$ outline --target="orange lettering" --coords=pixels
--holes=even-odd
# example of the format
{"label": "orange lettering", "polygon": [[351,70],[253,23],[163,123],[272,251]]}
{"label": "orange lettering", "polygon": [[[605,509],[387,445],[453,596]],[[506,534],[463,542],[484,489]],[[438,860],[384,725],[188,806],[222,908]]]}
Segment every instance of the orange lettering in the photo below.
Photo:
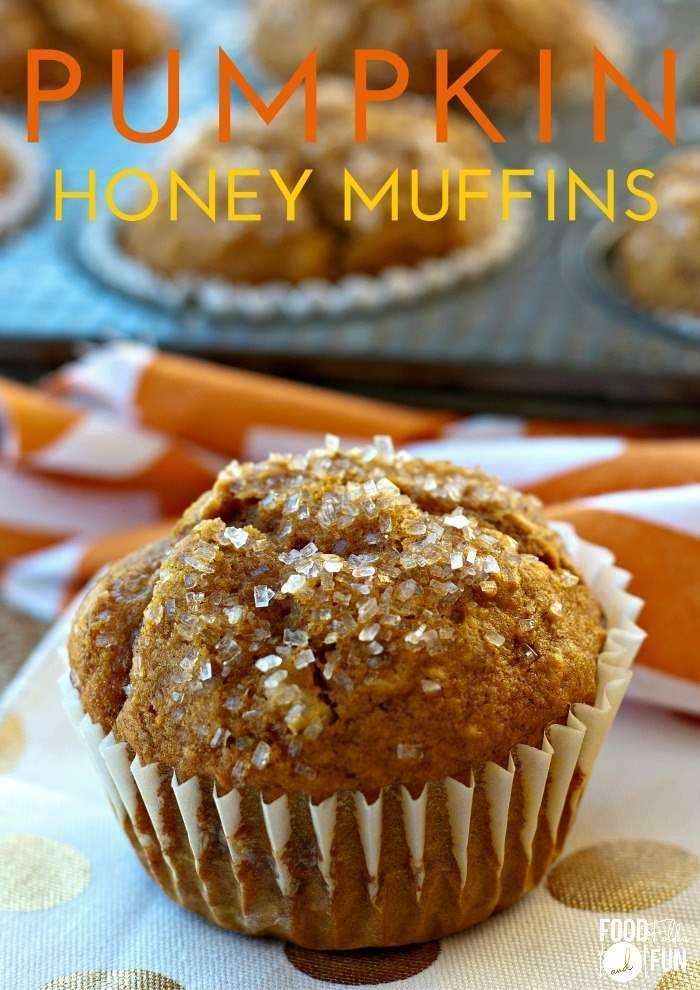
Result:
{"label": "orange lettering", "polygon": [[658,113],[651,103],[644,99],[628,80],[597,48],[594,52],[594,80],[593,135],[595,143],[604,143],[607,138],[607,112],[606,89],[607,80],[609,77],[628,98],[671,144],[676,144],[676,64],[675,51],[671,49],[664,50],[664,76],[663,117]]}
{"label": "orange lettering", "polygon": [[551,143],[552,139],[552,53],[550,49],[542,49],[539,56],[540,76],[539,99],[539,139],[541,143]]}
{"label": "orange lettering", "polygon": [[[70,99],[79,89],[82,75],[80,65],[74,57],[60,50],[40,49],[29,49],[28,53],[27,72],[27,141],[34,143],[38,142],[40,137],[40,105],[44,102],[59,102]],[[42,90],[40,84],[41,64],[46,61],[53,61],[65,66],[68,73],[67,81],[63,86],[48,90]]]}
{"label": "orange lettering", "polygon": [[[400,56],[388,50],[378,49],[358,49],[355,53],[355,141],[360,142],[367,142],[367,105],[371,102],[388,102],[400,97],[406,89],[409,79],[409,72],[407,64]],[[369,89],[367,83],[367,66],[370,61],[385,61],[393,67],[396,73],[396,79],[392,85],[382,90]]]}
{"label": "orange lettering", "polygon": [[228,143],[231,139],[231,98],[230,89],[231,83],[235,83],[264,122],[269,125],[299,86],[305,84],[305,141],[312,142],[316,141],[317,117],[316,49],[314,49],[303,61],[270,104],[264,102],[235,64],[223,50],[219,48],[219,141]]}
{"label": "orange lettering", "polygon": [[179,122],[180,111],[179,107],[180,99],[179,50],[173,49],[168,52],[167,62],[168,70],[168,104],[166,121],[160,128],[150,131],[138,131],[131,128],[125,120],[124,107],[124,50],[116,50],[112,51],[112,114],[115,127],[122,136],[133,142],[143,144],[156,143],[169,137],[175,130]]}
{"label": "orange lettering", "polygon": [[436,140],[441,143],[448,141],[448,114],[449,104],[456,96],[491,140],[495,143],[504,143],[506,139],[487,116],[466,89],[467,84],[487,65],[500,54],[501,49],[489,49],[453,83],[449,84],[449,58],[447,49],[439,49],[436,53]]}

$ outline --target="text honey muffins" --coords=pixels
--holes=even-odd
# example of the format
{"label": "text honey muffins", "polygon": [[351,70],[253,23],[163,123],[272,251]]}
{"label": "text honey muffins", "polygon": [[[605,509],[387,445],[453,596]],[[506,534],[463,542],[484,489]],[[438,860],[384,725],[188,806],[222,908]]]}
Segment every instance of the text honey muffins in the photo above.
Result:
{"label": "text honey muffins", "polygon": [[[27,50],[31,48],[59,49],[73,55],[80,62],[84,82],[92,85],[109,82],[111,74],[111,54],[113,49],[125,49],[125,65],[131,69],[141,68],[164,53],[171,36],[170,27],[164,14],[142,0],[0,0],[0,22],[2,29],[0,40],[0,98],[21,99],[26,91],[26,68]],[[48,62],[43,66],[42,85],[64,84],[66,73],[64,67]]]}
{"label": "text honey muffins", "polygon": [[[469,181],[474,195],[490,191],[489,198],[470,200],[468,219],[460,222],[454,210],[436,222],[426,223],[413,214],[406,182],[399,189],[398,220],[392,220],[384,203],[372,212],[357,203],[352,220],[344,220],[344,169],[348,169],[360,185],[374,195],[396,167],[405,180],[412,168],[420,172],[420,207],[426,214],[441,209],[443,170],[452,169],[452,184],[458,168],[489,169],[495,168],[488,144],[476,127],[463,120],[452,121],[449,144],[437,145],[434,140],[434,118],[429,105],[415,98],[402,106],[373,106],[369,113],[367,145],[355,144],[351,85],[342,79],[324,78],[318,85],[318,141],[304,144],[303,103],[297,99],[268,127],[251,108],[236,108],[235,138],[230,145],[219,143],[215,121],[201,127],[167,165],[160,204],[144,221],[126,225],[120,237],[125,251],[157,273],[171,277],[194,275],[253,285],[278,281],[297,283],[307,279],[337,280],[352,273],[376,274],[391,266],[413,266],[426,259],[443,257],[464,248],[482,249],[486,259],[501,225],[495,178],[478,174]],[[217,175],[217,220],[214,224],[198,205],[181,195],[177,223],[171,222],[168,198],[171,168],[201,195],[212,169]],[[236,212],[261,217],[253,223],[229,220],[227,172],[240,168],[260,169],[259,181],[240,179],[238,186],[256,197],[236,201]],[[307,168],[313,170],[296,203],[295,218],[289,221],[285,199],[268,171],[274,169],[292,186]]]}
{"label": "text honey muffins", "polygon": [[[311,49],[317,48],[320,71],[352,73],[355,49],[387,49],[403,57],[410,71],[409,87],[418,92],[435,92],[435,49],[450,50],[451,78],[455,78],[488,49],[502,49],[500,55],[470,83],[470,92],[479,100],[506,107],[521,104],[537,86],[539,49],[551,49],[553,82],[558,91],[579,85],[591,65],[594,45],[605,51],[621,49],[618,26],[595,4],[578,0],[471,0],[467,3],[455,3],[450,0],[363,0],[352,5],[340,0],[263,0],[255,5],[253,47],[262,64],[274,74],[287,79]],[[377,86],[391,85],[395,77],[393,67],[374,61],[372,83]]]}
{"label": "text honey muffins", "polygon": [[633,300],[643,308],[671,313],[685,313],[700,317],[700,149],[695,148],[671,156],[660,168],[653,184],[653,192],[657,200],[658,214],[652,221],[632,225],[621,237],[614,251],[613,264],[618,276]]}
{"label": "text honey muffins", "polygon": [[396,454],[386,437],[345,453],[332,437],[325,448],[304,455],[274,456],[259,464],[231,464],[183,517],[168,540],[140,551],[111,568],[89,591],[76,616],[68,649],[78,700],[70,703],[101,764],[113,804],[143,862],[169,895],[221,925],[254,934],[274,934],[316,948],[403,944],[460,930],[515,900],[535,884],[562,842],[602,730],[596,720],[584,758],[582,721],[589,710],[608,725],[616,708],[610,683],[625,684],[632,652],[616,658],[614,675],[600,662],[612,634],[598,602],[559,538],[543,521],[538,503],[479,472]]}

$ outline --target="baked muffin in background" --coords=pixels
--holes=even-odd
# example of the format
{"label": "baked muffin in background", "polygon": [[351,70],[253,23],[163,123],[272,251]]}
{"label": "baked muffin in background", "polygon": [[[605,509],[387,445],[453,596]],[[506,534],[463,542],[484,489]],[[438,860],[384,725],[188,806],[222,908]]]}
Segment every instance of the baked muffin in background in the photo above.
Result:
{"label": "baked muffin in background", "polygon": [[[368,113],[368,144],[355,144],[351,83],[339,78],[320,78],[318,89],[318,140],[314,143],[303,143],[303,104],[299,99],[289,106],[267,127],[250,108],[236,108],[235,138],[231,145],[219,144],[216,122],[206,123],[168,163],[201,195],[206,188],[209,169],[216,169],[219,177],[216,225],[186,197],[180,196],[179,223],[170,222],[166,174],[160,206],[143,222],[125,225],[121,237],[123,249],[157,272],[168,276],[190,274],[254,284],[277,280],[295,283],[307,278],[337,279],[354,272],[374,274],[391,265],[413,266],[425,258],[442,257],[461,248],[488,242],[501,223],[496,181],[492,176],[470,178],[469,189],[489,192],[488,199],[470,201],[467,221],[457,219],[455,187],[453,207],[444,219],[426,224],[411,214],[408,181],[411,167],[420,170],[420,208],[427,213],[440,209],[442,169],[449,169],[456,185],[458,168],[496,169],[488,144],[476,127],[460,119],[452,121],[448,145],[434,144],[434,118],[430,104],[414,97],[401,105],[376,105]],[[352,222],[343,219],[344,167],[373,196],[397,166],[400,171],[399,221],[390,220],[386,199],[371,214],[356,197]],[[237,211],[261,214],[261,222],[230,222],[227,218],[226,174],[230,168],[260,168],[260,178],[239,180],[238,189],[256,189],[257,199],[237,201]],[[287,183],[295,183],[306,167],[314,170],[297,201],[296,220],[287,222],[285,200],[266,170],[275,168]]]}
{"label": "baked muffin in background", "polygon": [[26,94],[27,76],[27,52],[29,48],[47,47],[47,33],[41,30],[39,21],[31,4],[22,0],[0,0],[0,98],[20,99]]}
{"label": "baked muffin in background", "polygon": [[[539,49],[552,49],[554,87],[559,94],[570,86],[577,89],[591,67],[593,46],[615,53],[621,49],[619,29],[607,14],[588,0],[472,0],[463,4],[447,0],[361,0],[351,5],[343,0],[260,0],[254,6],[253,48],[262,65],[276,76],[287,78],[313,47],[318,49],[319,70],[352,74],[355,48],[379,48],[391,50],[404,58],[410,68],[410,89],[432,95],[435,87],[435,50],[442,47],[450,51],[451,78],[455,78],[489,48],[503,49],[500,55],[471,82],[470,93],[484,102],[510,109],[527,101],[538,82]],[[372,84],[379,86],[391,84],[395,77],[393,68],[374,62]]]}
{"label": "baked muffin in background", "polygon": [[[185,514],[168,539],[133,554],[111,568],[86,592],[68,641],[71,675],[83,713],[108,736],[99,750],[132,808],[122,823],[146,867],[171,897],[223,926],[253,934],[273,934],[316,949],[401,944],[459,931],[522,896],[536,884],[563,841],[586,776],[561,751],[545,789],[548,726],[566,724],[572,704],[593,705],[601,689],[599,661],[606,634],[602,610],[533,497],[521,495],[481,472],[396,454],[387,437],[368,447],[342,451],[334,438],[308,455],[274,455],[259,464],[233,462]],[[539,807],[545,792],[560,802],[558,830]],[[512,797],[503,793],[503,776],[515,771]],[[504,829],[503,850],[492,845],[497,830]]]}
{"label": "baked muffin in background", "polygon": [[8,190],[14,182],[16,174],[16,166],[12,157],[6,153],[6,151],[0,146],[0,201],[4,195],[6,195]]}
{"label": "baked muffin in background", "polygon": [[41,155],[36,147],[27,144],[24,134],[13,119],[0,115],[0,238],[25,224],[36,210],[43,196],[43,176]]}
{"label": "baked muffin in background", "polygon": [[[59,49],[72,55],[81,63],[83,86],[107,84],[111,77],[111,53],[113,49],[124,49],[126,66],[133,70],[144,66],[163,55],[172,36],[170,26],[163,12],[142,0],[0,0],[0,99],[22,99],[26,92],[26,53],[29,48]],[[65,68],[48,62],[42,67],[42,84],[60,86],[65,80]]]}
{"label": "baked muffin in background", "polygon": [[658,206],[658,213],[651,221],[633,223],[619,241],[613,253],[613,266],[631,298],[644,309],[693,314],[700,317],[700,147],[671,155],[658,170],[652,187]]}

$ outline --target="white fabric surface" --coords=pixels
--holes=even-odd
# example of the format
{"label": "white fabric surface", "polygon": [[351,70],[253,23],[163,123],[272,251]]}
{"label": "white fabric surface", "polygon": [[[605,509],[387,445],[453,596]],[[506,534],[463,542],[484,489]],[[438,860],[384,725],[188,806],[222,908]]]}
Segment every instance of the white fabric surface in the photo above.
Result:
{"label": "white fabric surface", "polygon": [[[0,701],[0,723],[9,712],[20,715],[28,743],[18,765],[0,778],[0,833],[27,833],[55,838],[80,850],[92,864],[92,879],[84,892],[68,904],[31,914],[0,910],[0,990],[39,990],[58,976],[85,970],[151,970],[172,978],[187,990],[312,990],[324,985],[293,968],[279,943],[242,937],[219,930],[171,903],[145,874],[109,811],[90,763],[61,708],[56,683],[63,664],[56,646],[61,631],[54,630]],[[700,855],[700,722],[627,701],[601,753],[566,852],[604,839],[650,838],[676,843]],[[428,969],[400,985],[416,990],[483,988],[491,990],[591,990],[618,986],[599,970],[598,914],[574,909],[555,901],[544,886],[520,903],[467,933],[443,940],[439,957]],[[689,959],[700,959],[700,879],[684,892],[663,904],[634,914],[652,921],[671,918],[680,923]],[[637,977],[630,985],[636,988],[655,988],[662,972]]]}

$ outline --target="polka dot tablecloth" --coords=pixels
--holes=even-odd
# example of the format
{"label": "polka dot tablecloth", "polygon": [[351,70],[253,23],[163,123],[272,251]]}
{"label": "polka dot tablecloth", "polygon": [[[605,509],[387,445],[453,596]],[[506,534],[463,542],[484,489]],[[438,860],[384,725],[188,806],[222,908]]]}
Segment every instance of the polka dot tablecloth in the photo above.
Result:
{"label": "polka dot tablecloth", "polygon": [[[312,990],[326,986],[399,986],[414,990],[596,990],[620,985],[663,990],[700,990],[700,722],[626,702],[605,746],[564,855],[539,889],[519,904],[462,935],[419,946],[381,951],[320,954],[268,940],[255,940],[223,932],[172,904],[143,872],[108,811],[92,769],[60,707],[56,682],[61,671],[60,628],[53,631],[0,699],[0,990]],[[626,924],[629,942],[616,957],[613,942]]]}
{"label": "polka dot tablecloth", "polygon": [[[0,602],[0,692],[7,685],[46,630],[46,625]],[[0,742],[0,754],[3,748]]]}

